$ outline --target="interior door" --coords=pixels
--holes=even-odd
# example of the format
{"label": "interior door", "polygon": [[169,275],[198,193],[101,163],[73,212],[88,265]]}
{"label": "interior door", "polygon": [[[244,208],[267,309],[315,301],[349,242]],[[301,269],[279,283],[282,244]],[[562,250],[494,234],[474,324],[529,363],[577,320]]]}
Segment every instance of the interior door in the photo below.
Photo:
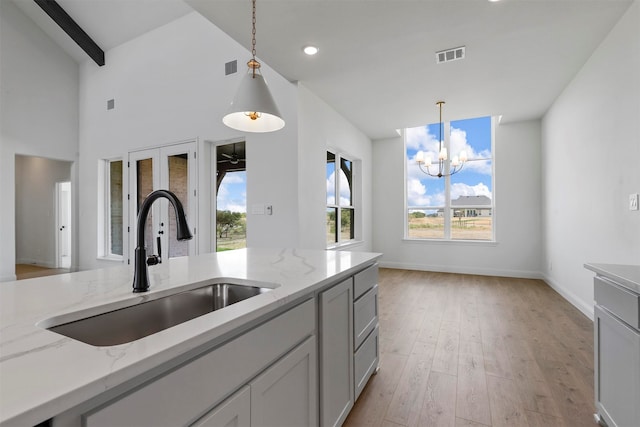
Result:
{"label": "interior door", "polygon": [[58,258],[57,263],[59,268],[69,269],[71,266],[71,182],[60,182],[56,183],[57,205],[57,212],[58,246]]}
{"label": "interior door", "polygon": [[182,203],[194,239],[180,242],[176,238],[176,222],[174,209],[166,199],[159,199],[153,204],[145,225],[145,244],[148,255],[158,253],[158,239],[161,246],[163,259],[196,254],[196,246],[195,229],[197,209],[196,200],[196,184],[197,180],[195,155],[196,149],[196,142],[179,144],[129,153],[129,213],[130,219],[129,248],[132,255],[137,243],[137,217],[139,210],[148,194],[157,189],[165,189],[174,193]]}

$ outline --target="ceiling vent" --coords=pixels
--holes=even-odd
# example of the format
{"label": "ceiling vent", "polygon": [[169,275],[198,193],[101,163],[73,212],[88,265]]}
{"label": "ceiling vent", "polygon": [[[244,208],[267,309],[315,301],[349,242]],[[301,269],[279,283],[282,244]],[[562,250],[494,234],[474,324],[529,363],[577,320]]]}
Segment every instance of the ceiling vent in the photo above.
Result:
{"label": "ceiling vent", "polygon": [[457,60],[464,59],[465,55],[465,46],[460,46],[462,47],[458,47],[437,52],[436,53],[436,62],[439,63],[449,62]]}

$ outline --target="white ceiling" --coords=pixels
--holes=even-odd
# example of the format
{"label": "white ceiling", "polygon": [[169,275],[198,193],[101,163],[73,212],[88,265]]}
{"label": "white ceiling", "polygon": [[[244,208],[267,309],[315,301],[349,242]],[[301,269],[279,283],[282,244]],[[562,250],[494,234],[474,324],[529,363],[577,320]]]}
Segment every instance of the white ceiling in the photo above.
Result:
{"label": "white ceiling", "polygon": [[[632,0],[504,0],[497,2],[482,0],[257,0],[257,56],[291,81],[300,81],[373,139],[393,136],[396,128],[416,126],[439,121],[436,101],[444,99],[444,120],[502,114],[503,122],[540,118],[570,81],[630,5]],[[195,9],[245,47],[251,47],[251,4],[247,0],[119,0],[57,0],[61,5],[105,51]],[[436,65],[435,51],[466,45],[465,60]],[[31,8],[40,9],[30,0],[15,0],[48,33],[53,34]],[[321,49],[315,57],[304,56],[302,46],[312,43]],[[248,58],[237,58],[242,65]]]}

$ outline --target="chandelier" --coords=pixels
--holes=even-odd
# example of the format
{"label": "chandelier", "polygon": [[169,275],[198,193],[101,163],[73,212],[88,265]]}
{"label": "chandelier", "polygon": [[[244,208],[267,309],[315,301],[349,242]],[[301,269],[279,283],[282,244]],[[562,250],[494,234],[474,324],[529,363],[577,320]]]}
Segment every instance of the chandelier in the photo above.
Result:
{"label": "chandelier", "polygon": [[256,0],[252,0],[252,59],[248,61],[248,72],[244,77],[232,102],[229,111],[222,120],[225,125],[234,129],[247,132],[271,132],[283,128],[285,124],[263,77],[260,73],[261,64],[256,59]]}
{"label": "chandelier", "polygon": [[445,168],[448,158],[447,148],[443,146],[443,140],[442,136],[443,132],[442,109],[442,105],[446,102],[443,101],[439,101],[435,104],[439,106],[440,113],[439,134],[439,145],[437,165],[437,174],[436,171],[436,164],[432,163],[431,154],[429,153],[425,154],[423,151],[419,151],[416,156],[416,161],[422,172],[430,176],[439,178],[452,175],[460,171],[468,160],[466,151],[462,151],[450,160],[448,171]]}

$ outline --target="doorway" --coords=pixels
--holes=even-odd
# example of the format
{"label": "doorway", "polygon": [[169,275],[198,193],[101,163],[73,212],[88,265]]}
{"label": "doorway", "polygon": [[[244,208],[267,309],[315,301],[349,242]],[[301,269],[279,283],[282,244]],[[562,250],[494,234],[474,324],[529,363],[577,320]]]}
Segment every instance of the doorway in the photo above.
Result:
{"label": "doorway", "polygon": [[[16,272],[21,274],[26,271],[30,274],[35,270],[64,268],[63,272],[73,268],[73,219],[71,180],[73,162],[26,155],[15,155],[15,248]],[[60,216],[59,207],[65,209]],[[66,218],[59,222],[60,217]],[[59,229],[64,225],[63,231]],[[63,199],[64,203],[59,203]]]}
{"label": "doorway", "polygon": [[245,141],[232,142],[216,146],[216,206],[215,239],[217,252],[245,248],[247,239],[246,204],[247,185],[246,172],[247,166]]}
{"label": "doorway", "polygon": [[55,187],[56,197],[56,238],[57,242],[56,247],[56,268],[69,269],[71,266],[71,229],[72,225],[71,216],[71,184],[69,180],[64,182],[57,182]]}
{"label": "doorway", "polygon": [[129,153],[129,210],[130,216],[129,253],[133,255],[136,244],[137,215],[147,195],[156,189],[166,189],[174,193],[183,205],[189,226],[194,238],[188,241],[178,241],[176,237],[176,221],[174,209],[166,199],[159,199],[152,206],[145,224],[145,244],[148,254],[158,254],[158,242],[160,245],[163,258],[171,258],[196,254],[196,240],[197,236],[195,226],[197,222],[197,182],[196,145],[195,141]]}

